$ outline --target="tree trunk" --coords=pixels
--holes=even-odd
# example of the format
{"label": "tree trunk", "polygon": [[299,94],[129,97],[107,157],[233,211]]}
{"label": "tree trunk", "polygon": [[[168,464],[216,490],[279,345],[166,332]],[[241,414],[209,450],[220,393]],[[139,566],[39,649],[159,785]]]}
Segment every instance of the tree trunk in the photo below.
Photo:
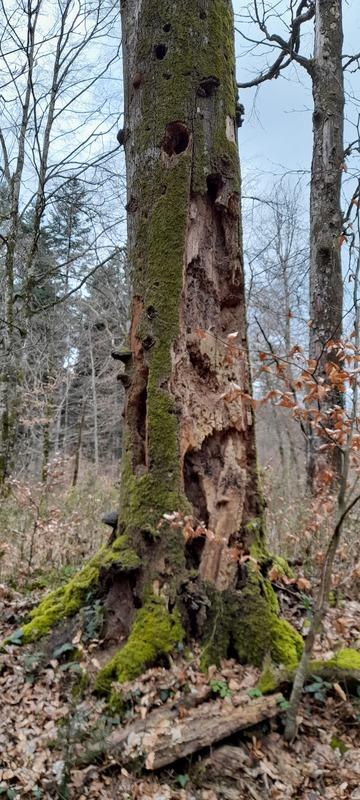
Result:
{"label": "tree trunk", "polygon": [[[237,553],[248,553],[254,543],[263,554],[262,507],[257,477],[254,428],[246,331],[243,262],[240,216],[240,179],[236,129],[236,96],[233,17],[231,0],[188,0],[175,8],[165,0],[122,4],[125,104],[125,147],[127,174],[128,245],[133,287],[132,319],[127,370],[130,385],[126,393],[120,526],[146,564],[139,593],[145,597],[151,586],[171,604],[187,574],[182,532],[168,524],[158,525],[164,513],[186,511],[212,531],[194,559],[201,580],[209,589],[212,604],[205,627],[208,638],[208,659],[217,659],[236,639],[239,656],[261,661],[264,646],[253,629],[255,647],[244,639],[255,621],[244,617],[265,600],[258,576],[239,567]],[[231,631],[235,606],[245,619],[241,631]]]}
{"label": "tree trunk", "polygon": [[[132,317],[128,350],[116,356],[126,364],[122,380],[126,390],[120,515],[115,541],[93,559],[64,591],[64,606],[49,594],[21,632],[25,641],[34,638],[58,617],[74,611],[89,591],[89,582],[99,581],[105,565],[112,566],[111,590],[127,641],[98,675],[97,688],[109,692],[111,680],[128,681],[167,654],[188,634],[202,640],[204,665],[231,653],[241,660],[260,664],[267,651],[280,663],[295,664],[302,647],[301,637],[284,621],[279,619],[277,599],[265,573],[271,560],[265,548],[260,495],[257,476],[254,425],[246,333],[243,264],[240,217],[240,179],[236,132],[236,95],[233,14],[230,0],[184,0],[176,5],[164,0],[124,0],[122,7],[125,104],[124,136],[127,173],[128,246],[133,288]],[[186,541],[173,512],[188,514],[197,522],[202,521],[211,534]],[[116,564],[120,583],[116,593]]]}
{"label": "tree trunk", "polygon": [[[22,116],[17,139],[18,148],[14,173],[7,176],[9,181],[10,223],[6,241],[5,268],[4,329],[0,338],[0,488],[5,482],[13,468],[20,404],[20,387],[22,379],[21,356],[22,347],[19,338],[20,327],[15,324],[14,285],[15,278],[14,271],[20,221],[19,214],[19,204],[22,178],[25,161],[25,145],[30,116],[29,112],[32,95],[35,43],[38,19],[41,7],[40,1],[34,9],[28,3],[27,10],[27,64],[28,72],[24,95],[21,99]],[[21,330],[21,335],[25,335],[25,330]]]}
{"label": "tree trunk", "polygon": [[[317,361],[316,372],[319,378],[325,378],[327,362],[335,360],[333,353],[327,351],[327,343],[340,338],[342,333],[342,303],[343,295],[340,244],[342,221],[340,198],[343,156],[343,129],[344,97],[342,59],[342,0],[316,0],[315,17],[315,45],[312,72],[312,82],[314,106],[313,123],[313,153],[311,177],[310,284],[310,357]],[[339,473],[340,461],[336,450],[326,457],[318,453],[319,443],[313,436],[308,459],[308,481],[310,486],[314,486],[323,467],[327,465]],[[343,402],[338,390],[334,388],[327,396],[325,403],[327,408]]]}
{"label": "tree trunk", "polygon": [[80,420],[79,424],[77,441],[76,446],[74,462],[74,468],[72,482],[72,487],[76,487],[77,483],[79,471],[81,450],[83,429],[84,428],[85,414],[86,404],[86,400],[87,399],[83,398],[82,403]]}
{"label": "tree trunk", "polygon": [[[127,394],[125,413],[126,452],[123,473],[122,521],[127,530],[155,527],[164,513],[186,509],[227,542],[205,544],[201,567],[202,576],[224,589],[234,580],[236,565],[229,557],[228,543],[242,537],[246,523],[261,513],[257,484],[253,414],[249,399],[249,370],[245,322],[243,266],[239,219],[240,211],[240,184],[235,122],[235,87],[232,8],[229,0],[183,2],[181,11],[165,2],[123,3],[123,24],[126,103],[125,126],[128,204],[128,242],[134,292],[130,341],[132,355],[131,384]],[[235,356],[228,357],[228,335],[238,331]],[[241,389],[230,402],[222,399],[233,383]],[[182,547],[181,537],[172,531],[171,536]],[[167,557],[170,572],[174,569],[170,552]]]}
{"label": "tree trunk", "polygon": [[90,326],[89,328],[88,334],[89,342],[89,348],[91,371],[91,386],[93,409],[93,422],[94,428],[93,432],[94,448],[94,455],[95,473],[97,476],[99,469],[99,448],[98,425],[98,409],[97,398],[96,375],[94,360],[94,354],[93,345]]}

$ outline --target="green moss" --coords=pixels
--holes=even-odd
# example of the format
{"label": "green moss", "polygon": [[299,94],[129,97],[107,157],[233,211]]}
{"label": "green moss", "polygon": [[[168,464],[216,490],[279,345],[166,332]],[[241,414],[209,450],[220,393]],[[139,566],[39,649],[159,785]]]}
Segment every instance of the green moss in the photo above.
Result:
{"label": "green moss", "polygon": [[279,605],[275,591],[272,586],[269,580],[265,579],[261,574],[257,574],[257,578],[260,584],[262,594],[263,594],[267,602],[268,607],[275,615],[279,613]]}
{"label": "green moss", "polygon": [[[138,170],[135,184],[137,193],[142,199],[132,259],[134,292],[142,297],[144,309],[137,331],[140,340],[150,337],[154,344],[146,355],[148,370],[146,406],[146,451],[148,471],[140,476],[136,475],[133,466],[133,450],[132,429],[128,429],[124,439],[121,492],[121,525],[137,548],[142,546],[139,534],[150,529],[164,544],[164,558],[174,574],[184,567],[184,543],[180,532],[157,527],[165,512],[189,511],[189,506],[183,493],[178,434],[178,419],[173,399],[167,390],[172,368],[171,359],[172,346],[179,332],[179,312],[183,275],[184,246],[187,224],[187,208],[191,167],[191,154],[185,153],[171,169],[165,170],[161,162],[146,162],[143,171]],[[145,310],[151,306],[157,310],[150,320]],[[163,186],[163,193],[154,192],[154,187]]]}
{"label": "green moss", "polygon": [[331,661],[340,669],[355,669],[360,670],[360,651],[350,648],[344,648],[336,653],[334,657]]}
{"label": "green moss", "polygon": [[348,751],[349,747],[340,739],[339,739],[335,736],[334,735],[330,741],[330,746],[333,750],[338,749],[341,754],[342,755],[343,755]]}
{"label": "green moss", "polygon": [[278,603],[270,583],[255,570],[249,569],[245,588],[240,592],[229,591],[217,592],[209,586],[207,590],[211,603],[211,611],[208,617],[202,660],[203,667],[213,663],[219,663],[221,657],[234,650],[242,663],[251,663],[257,666],[261,666],[266,655],[270,655],[273,661],[289,668],[296,667],[303,648],[303,639],[288,622],[277,617]]}
{"label": "green moss", "polygon": [[290,669],[295,668],[301,656],[303,648],[303,640],[299,633],[286,620],[273,616],[270,622],[271,648],[270,649],[271,656],[275,663],[281,664]]}
{"label": "green moss", "polygon": [[325,661],[314,661],[310,662],[309,672],[316,674],[317,671],[321,672],[324,667],[331,669],[331,667],[335,667],[340,670],[360,670],[360,651],[350,648],[345,648],[338,651],[332,659]]}
{"label": "green moss", "polygon": [[104,547],[65,585],[48,594],[30,614],[30,620],[19,630],[19,640],[23,643],[34,641],[47,634],[54,625],[65,618],[74,615],[82,606],[88,595],[89,591],[96,591],[100,581],[102,571],[112,565],[116,565],[121,571],[129,572],[140,567],[140,560],[135,551],[129,548],[126,536],[121,536],[116,539],[111,547]]}
{"label": "green moss", "polygon": [[294,572],[286,560],[281,556],[271,554],[267,548],[264,532],[265,528],[263,517],[259,516],[249,521],[245,527],[245,532],[246,542],[249,548],[250,555],[261,565],[265,565],[269,569],[275,567],[280,574],[290,578],[294,577]]}
{"label": "green moss", "polygon": [[160,657],[169,655],[177,644],[183,641],[184,633],[178,611],[168,612],[163,600],[154,596],[150,596],[143,608],[138,611],[128,639],[124,646],[98,674],[95,687],[98,692],[109,693],[112,681],[122,682],[134,679],[146,668],[157,662]]}
{"label": "green moss", "polygon": [[276,668],[271,659],[270,656],[265,656],[264,662],[261,674],[257,684],[257,688],[264,694],[270,693],[276,690],[278,685],[277,676],[277,672]]}
{"label": "green moss", "polygon": [[278,556],[274,555],[270,558],[272,558],[272,566],[276,567],[280,575],[286,576],[288,578],[293,578],[295,574],[293,569],[289,565],[285,558]]}

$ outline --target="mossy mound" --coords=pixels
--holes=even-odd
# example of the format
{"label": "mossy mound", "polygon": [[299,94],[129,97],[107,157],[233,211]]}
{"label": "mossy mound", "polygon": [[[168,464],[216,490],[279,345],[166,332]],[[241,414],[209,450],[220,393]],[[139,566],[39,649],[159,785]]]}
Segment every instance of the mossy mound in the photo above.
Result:
{"label": "mossy mound", "polygon": [[[344,648],[336,653],[333,658],[326,660],[311,660],[307,672],[308,677],[316,675],[328,680],[342,682],[350,689],[354,686],[355,690],[360,683],[360,651],[350,648]],[[256,687],[264,694],[271,693],[279,689],[283,683],[292,683],[296,666],[291,669],[287,668],[279,668],[269,657],[264,660],[262,672]]]}
{"label": "mossy mound", "polygon": [[140,567],[140,560],[135,551],[128,546],[128,542],[126,536],[120,536],[109,546],[102,547],[68,583],[49,593],[31,613],[29,621],[11,636],[5,643],[15,641],[21,644],[32,642],[40,638],[46,634],[60,621],[75,614],[82,606],[90,591],[95,592],[99,586],[103,571],[114,565],[122,572],[129,572]]}
{"label": "mossy mound", "polygon": [[359,671],[359,677],[360,675],[360,651],[350,648],[343,648],[336,653],[333,658],[326,661],[311,661],[310,664],[309,670],[312,674],[316,674],[325,670],[325,669],[329,671],[333,668],[339,671],[351,671],[355,672]]}
{"label": "mossy mound", "polygon": [[185,635],[178,611],[168,612],[163,599],[151,596],[144,605],[137,613],[127,642],[98,674],[95,685],[95,689],[102,694],[110,692],[112,681],[123,682],[134,679],[145,669],[154,664],[162,657],[167,656],[174,650],[175,646],[183,641]]}
{"label": "mossy mound", "polygon": [[212,663],[219,664],[220,658],[231,652],[235,653],[240,662],[261,666],[265,657],[270,654],[271,660],[290,669],[296,666],[302,653],[303,645],[302,637],[287,621],[280,618],[277,598],[270,582],[256,570],[250,567],[248,573],[246,584],[242,591],[231,591],[219,592],[208,586],[207,591],[211,604],[211,610],[207,621],[202,661],[204,668]]}

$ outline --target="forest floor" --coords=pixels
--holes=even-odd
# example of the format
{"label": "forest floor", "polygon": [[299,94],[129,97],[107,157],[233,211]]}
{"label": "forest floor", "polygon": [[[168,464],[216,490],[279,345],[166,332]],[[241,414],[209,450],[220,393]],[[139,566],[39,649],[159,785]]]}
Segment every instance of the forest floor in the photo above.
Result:
{"label": "forest floor", "polygon": [[[94,604],[69,628],[67,641],[50,638],[48,642],[20,648],[15,644],[8,645],[0,657],[1,708],[0,713],[0,797],[16,800],[58,798],[64,800],[106,799],[137,800],[262,800],[266,798],[304,800],[360,800],[360,693],[350,695],[346,686],[310,678],[303,696],[297,739],[290,745],[283,740],[284,705],[275,716],[156,772],[141,772],[136,763],[131,766],[116,750],[108,750],[99,757],[99,749],[120,726],[147,719],[163,710],[176,709],[179,716],[185,719],[190,709],[210,699],[229,715],[244,694],[250,704],[258,695],[256,685],[260,671],[228,660],[204,673],[199,669],[199,656],[196,647],[178,653],[170,663],[149,670],[133,682],[122,686],[122,708],[112,708],[92,693],[92,679],[105,657],[99,632],[101,628],[101,607]],[[315,652],[316,658],[331,658],[339,649],[349,646],[360,648],[360,603],[354,586],[358,577],[349,571],[335,606],[329,610]],[[8,579],[4,571],[0,588],[0,639],[13,634],[44,591],[41,581],[29,580],[28,559],[30,543],[23,549],[25,568],[21,561]],[[302,633],[306,633],[312,602],[310,584],[302,575],[296,584],[286,585],[273,576],[282,611]],[[38,543],[32,566],[35,575],[43,575],[42,546]],[[105,493],[86,509],[89,516],[102,510]],[[100,526],[92,535],[92,549],[100,543],[103,533]],[[81,515],[77,509],[70,539],[77,544],[76,524]],[[50,523],[60,519],[51,505]],[[80,504],[71,504],[71,515]],[[82,677],[86,674],[91,678],[87,684]]]}

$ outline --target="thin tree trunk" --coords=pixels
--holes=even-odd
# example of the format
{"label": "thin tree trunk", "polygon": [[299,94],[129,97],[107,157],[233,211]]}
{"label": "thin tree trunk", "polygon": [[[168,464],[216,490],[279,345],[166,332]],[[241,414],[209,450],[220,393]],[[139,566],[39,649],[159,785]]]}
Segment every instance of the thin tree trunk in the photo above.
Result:
{"label": "thin tree trunk", "polygon": [[84,426],[86,405],[86,399],[83,399],[82,404],[81,413],[78,431],[78,435],[75,453],[74,465],[74,469],[72,482],[72,486],[75,487],[77,483],[79,471],[80,460],[83,430]]}
{"label": "thin tree trunk", "polygon": [[94,357],[91,333],[89,328],[89,347],[91,370],[91,386],[93,406],[93,424],[94,458],[96,475],[99,470],[99,449],[98,426],[98,413],[97,398],[96,377],[94,361]]}
{"label": "thin tree trunk", "polygon": [[28,72],[25,93],[22,102],[22,116],[17,141],[18,148],[15,171],[10,178],[9,190],[10,196],[10,225],[6,243],[5,266],[5,297],[4,308],[5,316],[1,350],[0,397],[0,487],[11,471],[16,438],[17,418],[19,405],[20,359],[19,329],[14,323],[14,273],[15,257],[19,225],[19,204],[21,183],[25,159],[25,143],[29,117],[33,76],[35,39],[38,18],[41,6],[41,0],[33,8],[29,0],[27,7],[28,20],[26,52]]}
{"label": "thin tree trunk", "polygon": [[[335,360],[333,353],[327,351],[327,343],[342,336],[342,308],[343,294],[340,247],[340,237],[342,229],[342,217],[340,199],[343,153],[343,129],[344,97],[342,59],[342,0],[316,0],[315,13],[315,46],[312,73],[312,82],[314,106],[313,121],[313,152],[311,176],[310,243],[310,316],[311,320],[309,350],[311,358],[317,361],[316,370],[318,377],[325,377],[328,360]],[[340,466],[337,449],[326,457],[318,452],[319,443],[315,437],[311,437],[307,466],[308,482],[312,488],[316,484],[318,475],[324,467],[330,466],[338,477]],[[335,404],[343,403],[338,391],[335,387],[327,396],[326,405],[329,409]]]}
{"label": "thin tree trunk", "polygon": [[43,437],[42,460],[41,478],[42,482],[46,483],[48,474],[48,469],[50,453],[50,428],[52,416],[53,405],[49,387],[47,389],[48,393],[45,404],[45,420],[43,424]]}

